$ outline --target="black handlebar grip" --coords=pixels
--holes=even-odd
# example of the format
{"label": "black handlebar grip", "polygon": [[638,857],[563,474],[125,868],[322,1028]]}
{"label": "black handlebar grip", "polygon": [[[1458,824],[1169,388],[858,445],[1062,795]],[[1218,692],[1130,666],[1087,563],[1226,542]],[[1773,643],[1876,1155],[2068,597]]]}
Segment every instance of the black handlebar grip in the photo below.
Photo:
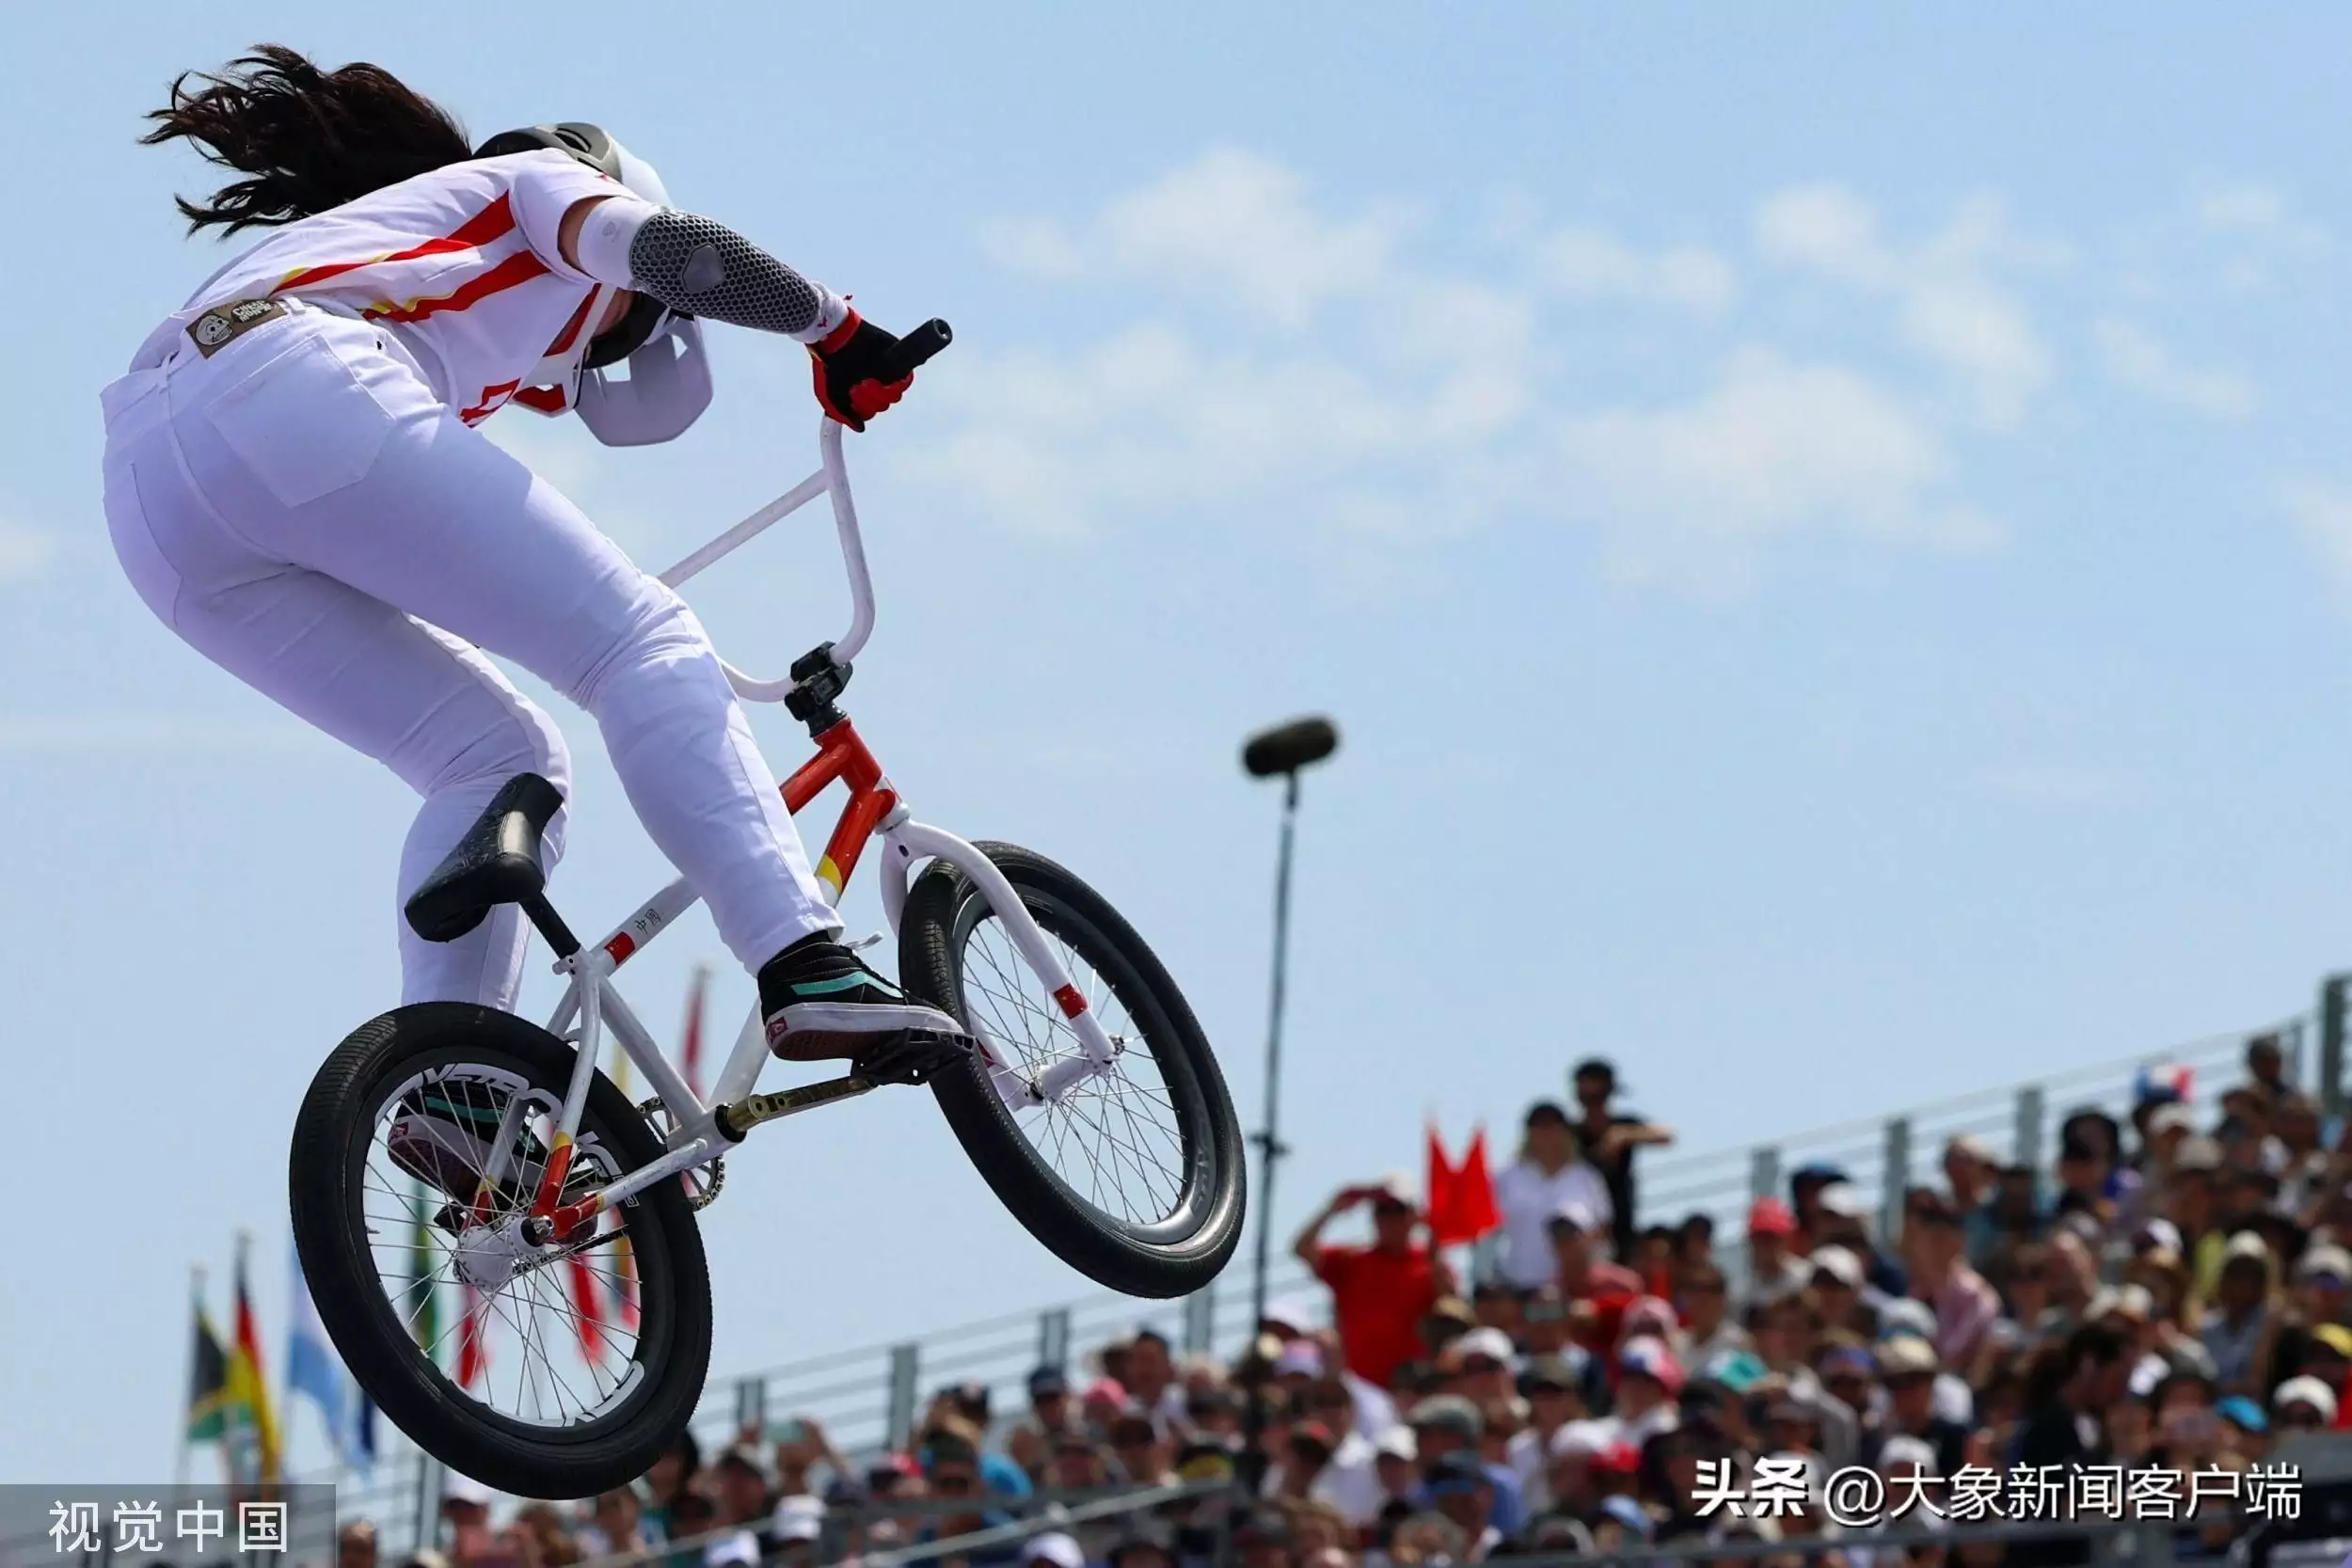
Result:
{"label": "black handlebar grip", "polygon": [[933,318],[902,336],[885,355],[879,368],[879,379],[893,381],[901,379],[946,347],[953,340],[952,329],[943,319]]}

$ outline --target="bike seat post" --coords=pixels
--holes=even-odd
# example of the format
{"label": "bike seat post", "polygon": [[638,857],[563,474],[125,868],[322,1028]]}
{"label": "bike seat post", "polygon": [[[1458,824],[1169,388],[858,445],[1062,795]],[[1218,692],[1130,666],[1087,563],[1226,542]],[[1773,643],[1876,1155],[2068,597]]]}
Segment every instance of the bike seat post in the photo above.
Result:
{"label": "bike seat post", "polygon": [[521,907],[534,927],[548,942],[559,959],[570,959],[580,952],[582,945],[542,893],[521,900]]}

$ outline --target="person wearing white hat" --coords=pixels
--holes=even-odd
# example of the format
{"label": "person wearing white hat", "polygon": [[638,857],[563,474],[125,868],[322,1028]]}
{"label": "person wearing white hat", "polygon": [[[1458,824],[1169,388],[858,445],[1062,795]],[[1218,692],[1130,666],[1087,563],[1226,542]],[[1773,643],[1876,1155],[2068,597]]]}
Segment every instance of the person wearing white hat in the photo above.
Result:
{"label": "person wearing white hat", "polygon": [[1072,1536],[1063,1531],[1050,1531],[1031,1538],[1024,1546],[1022,1561],[1032,1568],[1087,1568],[1087,1555]]}
{"label": "person wearing white hat", "polygon": [[2281,1432],[2325,1430],[2333,1427],[2339,1407],[2338,1396],[2319,1378],[2308,1374],[2288,1379],[2281,1383],[2272,1397],[2272,1409]]}
{"label": "person wearing white hat", "polygon": [[2222,1392],[2261,1394],[2254,1385],[2257,1353],[2269,1326],[2270,1309],[2268,1304],[2275,1270],[2268,1245],[2257,1232],[2244,1229],[2230,1238],[2223,1249],[2213,1306],[2207,1309],[2199,1338],[2214,1360]]}
{"label": "person wearing white hat", "polygon": [[1319,1317],[1309,1303],[1295,1297],[1287,1297],[1269,1302],[1260,1321],[1260,1331],[1271,1334],[1284,1341],[1314,1332]]}
{"label": "person wearing white hat", "polygon": [[2279,1100],[2274,1108],[2273,1131],[2280,1151],[2278,1177],[2280,1181],[2279,1205],[2283,1212],[2297,1213],[2324,1189],[2331,1164],[2329,1152],[2323,1145],[2319,1109],[2309,1096],[2291,1090]]}
{"label": "person wearing white hat", "polygon": [[1311,1338],[1300,1338],[1284,1344],[1272,1364],[1272,1375],[1288,1388],[1300,1389],[1323,1376],[1325,1367],[1322,1347]]}
{"label": "person wearing white hat", "polygon": [[1438,1363],[1440,1370],[1451,1376],[1463,1393],[1481,1402],[1512,1397],[1518,1358],[1509,1336],[1494,1327],[1479,1327],[1461,1336],[1447,1347]]}
{"label": "person wearing white hat", "polygon": [[[772,1561],[797,1568],[815,1562],[826,1515],[822,1500],[811,1495],[786,1497],[776,1505],[768,1532],[777,1547]],[[1056,1568],[1073,1568],[1068,1563]]]}
{"label": "person wearing white hat", "polygon": [[1903,1265],[1873,1238],[1869,1221],[1870,1206],[1857,1187],[1842,1177],[1821,1185],[1813,1196],[1806,1225],[1814,1250],[1830,1243],[1847,1247],[1863,1262],[1866,1284],[1883,1296],[1899,1297],[1907,1292],[1909,1281]]}

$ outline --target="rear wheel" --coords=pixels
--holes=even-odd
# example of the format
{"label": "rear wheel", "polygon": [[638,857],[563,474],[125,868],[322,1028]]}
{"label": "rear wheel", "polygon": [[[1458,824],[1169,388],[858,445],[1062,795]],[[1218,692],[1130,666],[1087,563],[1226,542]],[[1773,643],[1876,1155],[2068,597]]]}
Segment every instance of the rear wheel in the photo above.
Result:
{"label": "rear wheel", "polygon": [[[1245,1203],[1244,1145],[1217,1063],[1187,1004],[1151,949],[1101,896],[1057,863],[1009,844],[977,846],[1010,881],[1120,1052],[1108,1072],[1077,1084],[1058,1103],[1010,1106],[981,1059],[932,1078],[933,1095],[970,1158],[1012,1214],[1056,1256],[1104,1285],[1132,1295],[1165,1298],[1189,1294],[1216,1276],[1237,1244]],[[946,863],[933,862],[911,889],[900,922],[900,982],[910,993],[960,1018],[998,1064],[1027,1081],[1080,1050],[1080,1041],[1046,983],[1031,970],[975,883]]]}
{"label": "rear wheel", "polygon": [[[356,1378],[390,1419],[429,1453],[481,1482],[524,1497],[591,1497],[642,1476],[687,1422],[705,1382],[712,1324],[703,1244],[679,1181],[660,1180],[557,1249],[532,1248],[519,1240],[576,1056],[572,1047],[508,1012],[442,1002],[403,1007],[360,1026],[317,1073],[296,1120],[289,1175],[293,1225],[301,1266],[323,1323]],[[564,1193],[572,1199],[663,1153],[644,1117],[600,1071],[593,1078]],[[489,1146],[514,1148],[502,1180],[483,1204],[473,1202]]]}

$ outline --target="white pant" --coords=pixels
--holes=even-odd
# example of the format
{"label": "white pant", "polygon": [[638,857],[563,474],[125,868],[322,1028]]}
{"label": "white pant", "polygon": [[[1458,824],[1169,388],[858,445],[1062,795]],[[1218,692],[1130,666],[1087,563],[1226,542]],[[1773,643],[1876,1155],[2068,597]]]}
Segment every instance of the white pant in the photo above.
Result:
{"label": "white pant", "polygon": [[[561,494],[438,404],[405,352],[367,324],[300,305],[201,357],[185,337],[164,365],[136,371],[106,388],[105,509],[118,558],[145,603],[187,643],[293,713],[380,762],[424,797],[401,853],[397,895],[404,901],[453,846],[506,778],[536,770],[569,795],[568,754],[552,722],[469,643],[514,660],[594,714],[631,804],[653,840],[708,904],[723,940],[750,970],[805,934],[839,927],[704,629],[673,591],[638,569]],[[528,929],[511,906],[456,942],[428,943],[399,923],[405,1001],[469,1000],[509,1008],[516,997]],[[547,842],[560,853],[564,817],[559,813]]]}

